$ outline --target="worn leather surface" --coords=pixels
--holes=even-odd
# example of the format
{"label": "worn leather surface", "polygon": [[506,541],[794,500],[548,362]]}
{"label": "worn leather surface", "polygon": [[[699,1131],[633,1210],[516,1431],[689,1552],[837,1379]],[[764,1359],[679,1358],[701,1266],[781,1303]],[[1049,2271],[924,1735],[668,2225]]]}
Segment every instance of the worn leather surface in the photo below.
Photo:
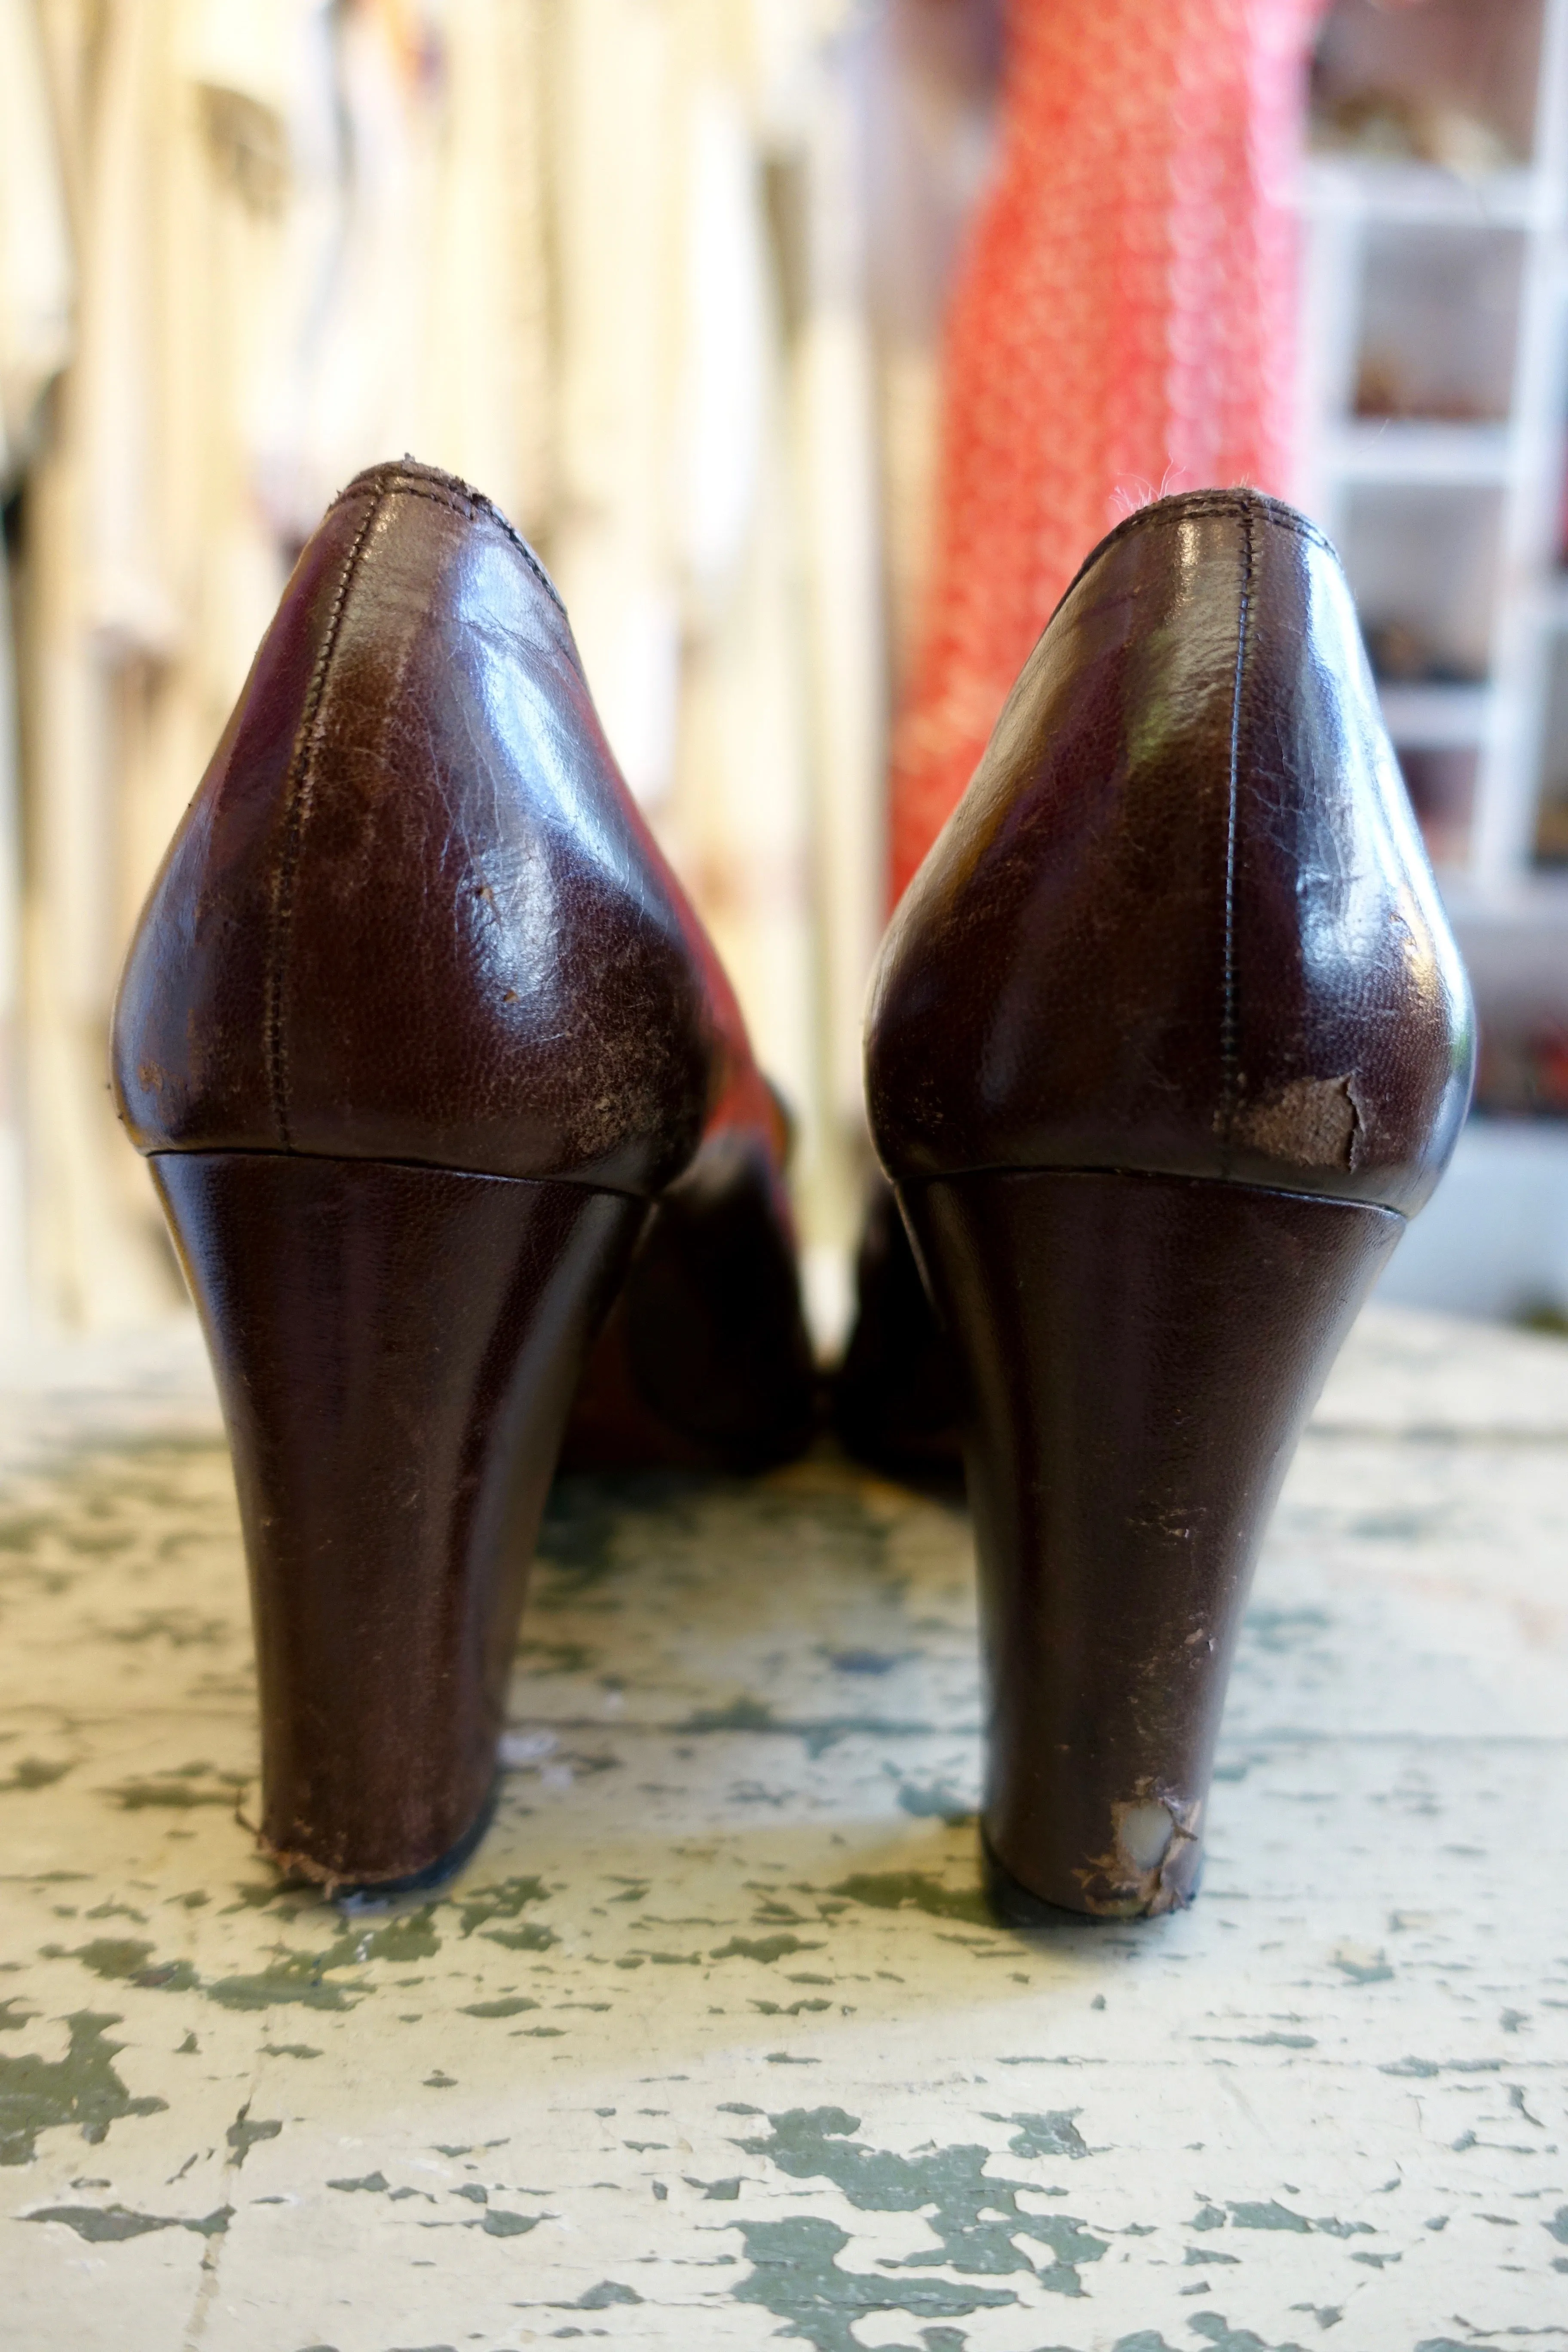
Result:
{"label": "worn leather surface", "polygon": [[121,1115],[142,1150],[256,1150],[391,1159],[512,1177],[556,1177],[648,1195],[687,1164],[721,1096],[759,1092],[732,997],[702,932],[623,785],[601,732],[561,604],[537,562],[488,501],[450,478],[407,461],[372,468],[348,487],[304,551],[234,714],[157,877],[127,962],[115,1013],[113,1072]]}
{"label": "worn leather surface", "polygon": [[868,1088],[872,1129],[883,1163],[898,1181],[1006,1167],[1125,1168],[1242,1181],[1415,1212],[1437,1181],[1468,1105],[1474,1049],[1469,992],[1383,725],[1346,583],[1327,541],[1291,509],[1244,490],[1163,499],[1130,518],[1091,554],[1023,670],[974,779],[900,904],[879,956],[868,1019]]}
{"label": "worn leather surface", "polygon": [[978,1174],[910,1188],[905,1198],[944,1321],[964,1362],[974,1404],[965,1462],[975,1528],[988,1696],[984,1830],[994,1855],[1030,1894],[1063,1908],[1113,1917],[1163,1912],[1190,1901],[1199,1871],[1214,1751],[1232,1654],[1257,1552],[1302,1425],[1365,1293],[1397,1242],[1404,1222],[1390,1211],[1201,1180],[1068,1171]]}

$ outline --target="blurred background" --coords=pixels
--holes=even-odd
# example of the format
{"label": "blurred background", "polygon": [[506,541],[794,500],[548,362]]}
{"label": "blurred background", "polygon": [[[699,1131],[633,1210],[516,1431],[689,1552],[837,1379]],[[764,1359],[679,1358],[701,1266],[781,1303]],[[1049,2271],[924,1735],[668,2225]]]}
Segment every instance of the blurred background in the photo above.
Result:
{"label": "blurred background", "polygon": [[1080,558],[1110,523],[1160,488],[1245,479],[1296,499],[1342,547],[1408,785],[1477,986],[1484,1037],[1479,1103],[1445,1189],[1400,1249],[1385,1297],[1568,1330],[1568,5],[1561,0],[0,0],[0,1326],[7,1337],[142,1326],[182,1310],[183,1293],[142,1166],[118,1132],[107,1091],[106,1035],[118,961],[149,879],[222,726],[299,546],[358,467],[406,450],[476,482],[540,549],[563,590],[611,743],[731,965],[761,1055],[799,1122],[795,1179],[814,1316],[825,1342],[842,1326],[868,1160],[858,1093],[860,998],[889,906],[959,793],[1019,662]]}

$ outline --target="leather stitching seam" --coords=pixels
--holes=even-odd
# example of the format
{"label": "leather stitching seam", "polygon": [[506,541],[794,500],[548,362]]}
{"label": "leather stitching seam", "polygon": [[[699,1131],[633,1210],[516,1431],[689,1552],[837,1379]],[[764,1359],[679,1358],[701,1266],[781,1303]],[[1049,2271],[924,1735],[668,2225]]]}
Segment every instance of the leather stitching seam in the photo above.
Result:
{"label": "leather stitching seam", "polygon": [[1332,543],[1310,519],[1265,493],[1220,489],[1205,492],[1184,492],[1152,500],[1122,519],[1088,554],[1058,600],[1050,617],[1053,621],[1080,584],[1113,546],[1144,528],[1171,524],[1194,517],[1203,519],[1229,516],[1247,520],[1249,542],[1254,521],[1260,519],[1332,556]]}
{"label": "leather stitching seam", "polygon": [[[442,507],[471,523],[484,517],[497,525],[524,560],[532,573],[563,613],[565,609],[559,593],[539,559],[509,520],[482,493],[475,492],[464,503],[436,489],[420,486],[400,477],[382,484],[375,496],[405,495],[420,498]],[[346,490],[334,504],[352,494]]]}
{"label": "leather stitching seam", "polygon": [[384,502],[385,492],[375,493],[349,549],[332,604],[323,641],[308,688],[285,788],[284,838],[273,890],[265,995],[265,1037],[274,1122],[284,1151],[293,1149],[288,1113],[288,1060],[283,1015],[283,995],[289,951],[295,878],[312,794],[318,723],[346,608],[349,589],[359,565],[368,535]]}
{"label": "leather stitching seam", "polygon": [[1241,708],[1254,581],[1253,508],[1242,507],[1243,550],[1228,761],[1224,917],[1220,1133],[1222,1171],[1226,1173],[1239,1090],[1237,985],[1236,925],[1239,803],[1239,765]]}

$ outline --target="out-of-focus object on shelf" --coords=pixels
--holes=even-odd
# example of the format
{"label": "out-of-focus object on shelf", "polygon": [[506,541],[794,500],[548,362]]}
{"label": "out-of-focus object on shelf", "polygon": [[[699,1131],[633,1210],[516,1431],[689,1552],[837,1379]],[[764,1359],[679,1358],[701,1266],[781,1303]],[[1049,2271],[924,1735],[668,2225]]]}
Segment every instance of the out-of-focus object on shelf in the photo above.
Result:
{"label": "out-of-focus object on shelf", "polygon": [[1322,29],[1313,66],[1312,142],[1320,151],[1384,160],[1412,160],[1454,173],[1480,176],[1531,161],[1538,142],[1542,20],[1552,0],[1425,0],[1417,17],[1371,0],[1338,0]]}
{"label": "out-of-focus object on shelf", "polygon": [[1568,0],[1425,0],[1417,7],[1336,0],[1321,34],[1313,71],[1312,150],[1303,179],[1304,248],[1300,499],[1342,548],[1390,730],[1476,988],[1483,1049],[1480,1108],[1436,1203],[1400,1251],[1384,1295],[1477,1314],[1568,1303],[1568,597],[1564,491],[1568,425]]}

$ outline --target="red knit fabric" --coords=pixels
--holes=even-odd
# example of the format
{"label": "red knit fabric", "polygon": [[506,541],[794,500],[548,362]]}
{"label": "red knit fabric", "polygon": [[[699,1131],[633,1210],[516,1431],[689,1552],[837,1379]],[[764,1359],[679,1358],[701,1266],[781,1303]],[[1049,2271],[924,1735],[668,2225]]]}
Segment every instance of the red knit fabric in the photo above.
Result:
{"label": "red knit fabric", "polygon": [[1323,0],[1011,0],[997,170],[962,268],[948,321],[943,431],[933,577],[911,691],[894,734],[890,818],[891,887],[897,898],[961,795],[1019,667],[1085,554],[1122,512],[1164,490],[1237,482],[1286,490],[1294,364],[1295,238],[1289,191],[1300,145],[1307,47]]}

